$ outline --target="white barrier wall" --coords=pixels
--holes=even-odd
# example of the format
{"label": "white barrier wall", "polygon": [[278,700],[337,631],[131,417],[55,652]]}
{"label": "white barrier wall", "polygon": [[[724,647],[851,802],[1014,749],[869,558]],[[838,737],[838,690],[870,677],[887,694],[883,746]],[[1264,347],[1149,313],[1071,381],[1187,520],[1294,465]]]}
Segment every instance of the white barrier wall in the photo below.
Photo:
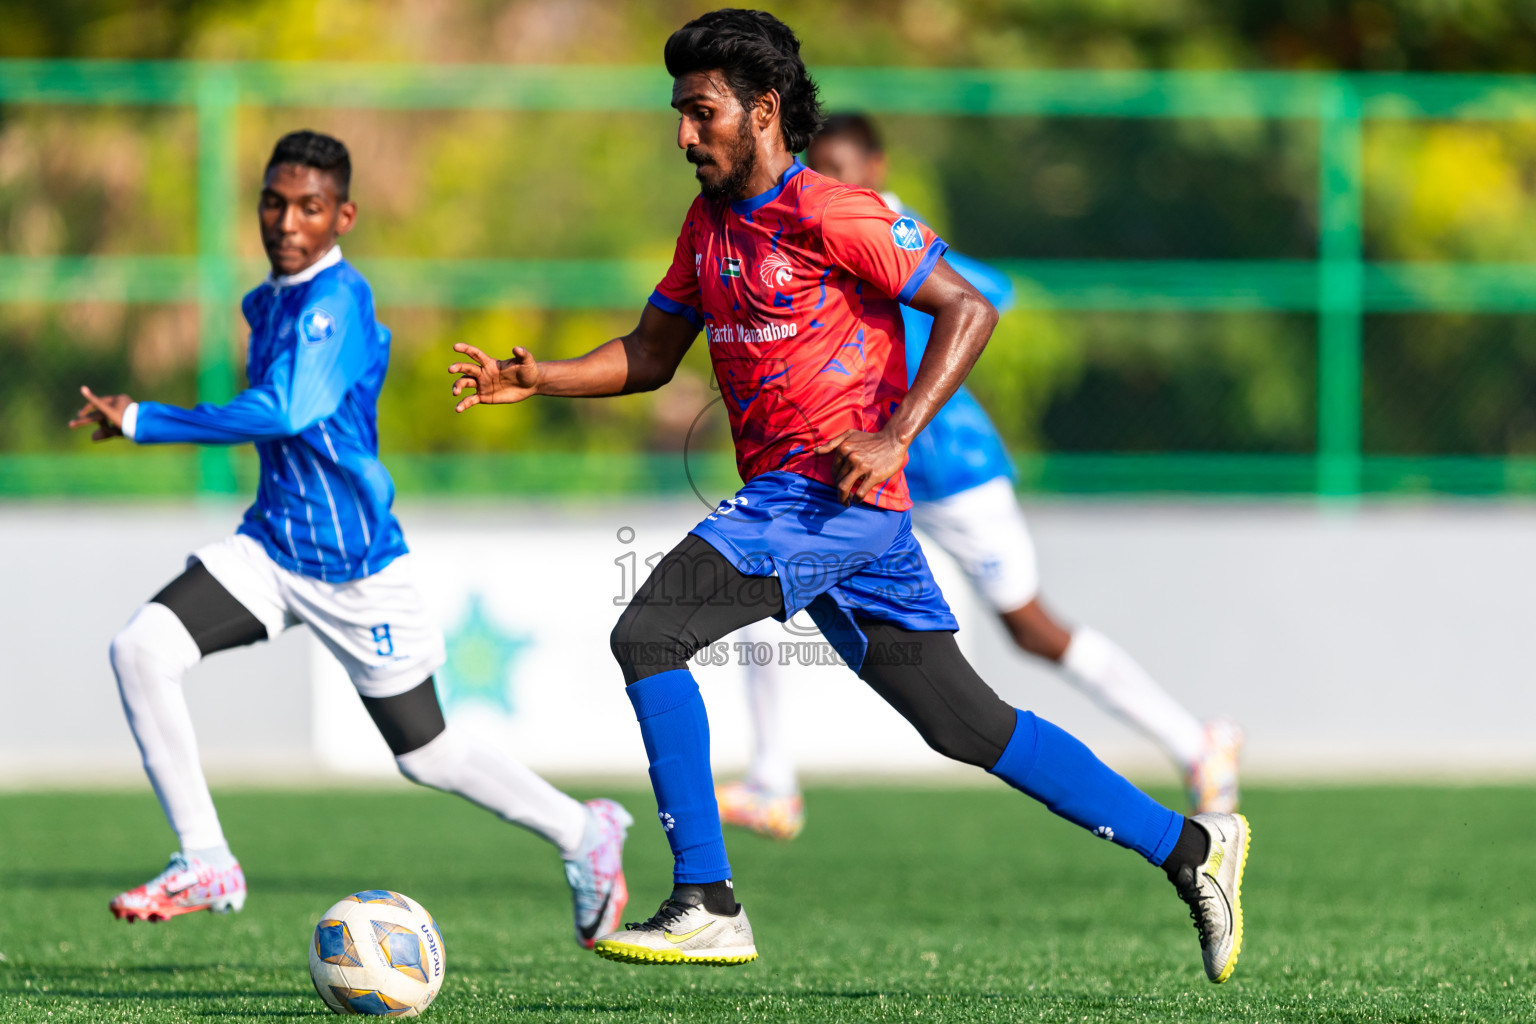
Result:
{"label": "white barrier wall", "polygon": [[[601,514],[523,516],[516,527],[489,516],[423,516],[409,534],[419,585],[447,631],[450,662],[440,674],[440,695],[455,724],[489,733],[512,745],[529,763],[555,773],[644,771],[645,759],[639,733],[608,645],[609,630],[653,562],[684,536],[699,516],[693,505],[646,509],[622,518]],[[725,639],[695,670],[711,712],[716,766],[724,772],[739,769],[747,752],[746,659],[767,657],[787,699],[784,713],[807,771],[927,772],[948,767],[842,664],[817,664],[829,649],[804,615],[792,624],[768,623]],[[395,768],[381,739],[374,733],[339,664],[317,646],[313,657],[316,748],[327,767],[388,775]],[[941,566],[962,615],[973,603],[953,565]]]}
{"label": "white barrier wall", "polygon": [[[1492,505],[1381,506],[1338,512],[1296,505],[1030,503],[1048,603],[1071,621],[1091,623],[1120,642],[1194,711],[1232,714],[1248,731],[1248,766],[1262,775],[1437,777],[1536,774],[1531,612],[1535,604],[1536,530],[1525,507]],[[703,511],[695,502],[615,503],[609,506],[407,505],[400,510],[425,596],[446,626],[452,656],[441,677],[449,715],[462,727],[489,731],[545,772],[644,774],[644,753],[607,646],[607,633],[648,558],[673,545]],[[137,757],[117,702],[105,646],[131,612],[179,570],[187,551],[230,530],[239,517],[237,506],[62,506],[11,504],[0,516],[0,780],[10,784],[137,778]],[[210,774],[222,779],[323,778],[390,773],[391,761],[336,665],[300,629],[261,647],[214,656],[191,673],[187,686]],[[952,771],[845,668],[786,666],[792,734],[806,771],[865,774]],[[1094,708],[1054,674],[1014,653],[942,557],[933,560],[962,621],[961,643],[1004,696],[1077,732],[1114,764],[1142,778],[1173,779],[1154,748]],[[727,647],[729,664],[698,668],[712,715],[717,767],[734,771],[748,747],[739,648]],[[772,624],[757,643],[814,642]]]}

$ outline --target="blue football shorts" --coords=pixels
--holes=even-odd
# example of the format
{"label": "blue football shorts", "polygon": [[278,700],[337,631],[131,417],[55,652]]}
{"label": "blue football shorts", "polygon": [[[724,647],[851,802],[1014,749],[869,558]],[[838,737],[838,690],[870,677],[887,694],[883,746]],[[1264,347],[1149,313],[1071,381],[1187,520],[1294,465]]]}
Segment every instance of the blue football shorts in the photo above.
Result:
{"label": "blue football shorts", "polygon": [[805,608],[826,639],[857,672],[864,660],[869,642],[856,623],[860,617],[889,622],[913,631],[957,631],[958,625],[911,530],[911,514],[863,504],[843,505],[835,488],[800,475],[781,471],[756,476],[690,531],[711,545],[746,576],[777,576],[783,592],[782,620]]}

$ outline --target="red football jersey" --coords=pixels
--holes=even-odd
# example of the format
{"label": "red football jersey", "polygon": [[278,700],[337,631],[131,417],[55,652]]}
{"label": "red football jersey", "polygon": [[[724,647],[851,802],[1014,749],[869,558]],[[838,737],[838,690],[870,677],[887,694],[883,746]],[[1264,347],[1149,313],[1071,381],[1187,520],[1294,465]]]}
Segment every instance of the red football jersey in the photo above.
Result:
{"label": "red football jersey", "polygon": [[[649,300],[664,311],[684,315],[706,329],[710,354],[731,424],[739,471],[744,481],[769,471],[786,470],[835,486],[834,457],[814,454],[815,448],[848,429],[876,432],[887,422],[906,393],[908,380],[899,303],[910,301],[948,246],[925,225],[890,209],[874,191],[853,188],[794,163],[771,191],[744,201],[695,199],[677,243],[671,267]],[[912,507],[903,473],[898,473],[869,495],[870,503],[896,511]]]}

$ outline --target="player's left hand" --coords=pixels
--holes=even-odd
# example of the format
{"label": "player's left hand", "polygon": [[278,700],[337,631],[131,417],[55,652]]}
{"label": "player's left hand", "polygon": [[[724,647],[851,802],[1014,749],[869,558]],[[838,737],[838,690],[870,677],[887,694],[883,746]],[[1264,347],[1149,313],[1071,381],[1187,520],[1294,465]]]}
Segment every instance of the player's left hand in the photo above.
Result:
{"label": "player's left hand", "polygon": [[835,454],[834,473],[840,498],[844,504],[865,500],[869,494],[901,470],[907,461],[907,445],[884,430],[874,433],[855,430],[848,430],[815,449],[817,454]]}
{"label": "player's left hand", "polygon": [[134,400],[127,395],[97,396],[88,387],[82,386],[80,390],[87,401],[68,424],[71,429],[94,425],[96,429],[91,436],[93,441],[102,441],[122,436],[122,422],[124,413]]}

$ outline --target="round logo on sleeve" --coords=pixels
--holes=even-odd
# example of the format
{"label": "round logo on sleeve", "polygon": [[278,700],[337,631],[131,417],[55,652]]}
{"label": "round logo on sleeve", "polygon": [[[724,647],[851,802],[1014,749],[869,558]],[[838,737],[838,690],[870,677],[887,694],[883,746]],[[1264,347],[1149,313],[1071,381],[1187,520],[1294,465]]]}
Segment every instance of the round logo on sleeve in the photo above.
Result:
{"label": "round logo on sleeve", "polygon": [[299,332],[305,343],[316,344],[326,341],[334,334],[336,326],[336,318],[322,308],[317,307],[304,311],[299,321]]}
{"label": "round logo on sleeve", "polygon": [[896,220],[891,226],[891,232],[895,245],[903,250],[914,251],[923,248],[923,240],[921,231],[917,223],[912,217],[904,216]]}

